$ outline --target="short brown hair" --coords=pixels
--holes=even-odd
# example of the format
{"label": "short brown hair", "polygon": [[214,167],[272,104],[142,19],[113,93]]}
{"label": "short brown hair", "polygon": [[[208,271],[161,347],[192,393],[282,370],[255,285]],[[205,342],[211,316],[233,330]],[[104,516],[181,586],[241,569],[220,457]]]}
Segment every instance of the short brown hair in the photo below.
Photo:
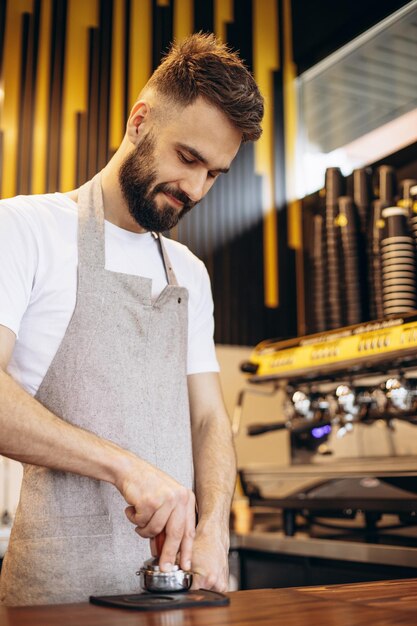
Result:
{"label": "short brown hair", "polygon": [[238,55],[210,33],[196,33],[179,43],[174,43],[146,85],[185,106],[190,105],[200,96],[222,110],[236,128],[242,132],[242,142],[258,140],[262,132],[261,126],[264,110],[263,98],[253,77]]}

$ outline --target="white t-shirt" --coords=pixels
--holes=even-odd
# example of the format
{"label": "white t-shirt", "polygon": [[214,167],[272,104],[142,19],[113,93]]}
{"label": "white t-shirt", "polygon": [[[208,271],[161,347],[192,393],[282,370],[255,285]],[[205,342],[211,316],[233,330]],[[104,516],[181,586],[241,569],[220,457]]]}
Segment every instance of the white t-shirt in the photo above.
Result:
{"label": "white t-shirt", "polygon": [[[64,194],[54,193],[43,195],[22,196],[0,201],[0,323],[13,331],[17,338],[8,371],[30,394],[35,395],[64,336],[75,306],[76,298],[78,253],[77,242],[78,221],[77,204]],[[166,248],[179,284],[189,290],[189,316],[187,373],[191,374],[219,370],[213,339],[213,304],[209,276],[203,263],[182,244],[165,238]],[[120,228],[105,221],[105,268],[111,271],[143,276],[152,279],[152,297],[156,298],[166,285],[167,281],[158,243],[151,233],[137,234]]]}

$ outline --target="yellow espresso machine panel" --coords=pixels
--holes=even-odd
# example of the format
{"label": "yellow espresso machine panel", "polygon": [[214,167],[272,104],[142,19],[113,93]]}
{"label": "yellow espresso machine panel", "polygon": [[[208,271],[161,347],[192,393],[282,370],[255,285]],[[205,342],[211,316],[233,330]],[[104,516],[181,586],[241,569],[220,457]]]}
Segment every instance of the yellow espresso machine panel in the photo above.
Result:
{"label": "yellow espresso machine panel", "polygon": [[258,344],[251,355],[249,362],[242,364],[242,370],[250,374],[250,382],[260,382],[281,379],[299,378],[304,376],[315,377],[329,373],[346,372],[383,370],[401,362],[412,365],[415,359],[417,365],[417,314],[361,324],[327,332],[284,341],[268,340]]}

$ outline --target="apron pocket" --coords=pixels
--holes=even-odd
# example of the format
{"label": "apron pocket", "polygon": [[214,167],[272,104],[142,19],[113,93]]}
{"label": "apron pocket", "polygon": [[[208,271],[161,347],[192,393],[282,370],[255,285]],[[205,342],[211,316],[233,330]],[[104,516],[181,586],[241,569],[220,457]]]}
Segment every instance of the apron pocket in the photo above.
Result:
{"label": "apron pocket", "polygon": [[13,539],[18,540],[73,537],[83,537],[106,536],[112,535],[113,529],[113,525],[110,515],[91,515],[87,516],[50,517],[42,519],[34,519],[20,523],[15,523],[13,527]]}

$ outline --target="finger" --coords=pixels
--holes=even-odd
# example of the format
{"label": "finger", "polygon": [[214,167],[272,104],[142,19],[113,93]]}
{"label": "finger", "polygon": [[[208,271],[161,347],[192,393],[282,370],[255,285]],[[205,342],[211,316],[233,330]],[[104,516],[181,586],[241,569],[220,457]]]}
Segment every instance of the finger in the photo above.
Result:
{"label": "finger", "polygon": [[135,518],[136,512],[135,508],[134,506],[130,506],[126,508],[125,511],[126,516],[131,523],[136,524]]}
{"label": "finger", "polygon": [[181,501],[172,512],[167,522],[165,529],[166,537],[159,560],[161,571],[168,572],[171,570],[171,566],[175,563],[177,555],[180,549],[181,543],[183,539],[186,525],[188,501],[188,493],[186,500],[182,499]]}
{"label": "finger", "polygon": [[201,573],[196,572],[194,568],[193,569],[193,576],[192,581],[191,590],[198,590],[204,588],[203,583],[204,579],[204,575],[201,571]]}
{"label": "finger", "polygon": [[172,511],[172,505],[168,503],[165,503],[152,515],[148,522],[145,526],[139,526],[135,529],[141,537],[151,539],[155,537],[161,533],[165,528],[168,522],[170,515]]}
{"label": "finger", "polygon": [[146,508],[142,508],[139,512],[134,506],[130,506],[125,509],[125,513],[129,521],[140,528],[146,526],[149,522],[152,516],[154,511],[150,507]]}
{"label": "finger", "polygon": [[220,591],[220,588],[224,589],[224,581],[219,577],[218,572],[204,572],[200,570],[199,572],[193,572],[193,580],[191,588],[195,590],[198,589],[213,590]]}
{"label": "finger", "polygon": [[196,519],[195,506],[195,498],[193,493],[189,499],[186,515],[184,533],[180,548],[180,567],[186,571],[190,571],[192,566],[192,553],[195,534]]}
{"label": "finger", "polygon": [[172,529],[166,528],[166,539],[161,553],[159,558],[160,570],[163,572],[170,572],[177,559],[177,555],[179,551],[183,535],[183,531],[184,527],[183,523],[176,521]]}
{"label": "finger", "polygon": [[[150,540],[150,550],[152,557],[157,558],[159,558],[158,550],[156,544],[155,540],[156,539],[152,538]],[[177,557],[176,562],[176,564],[179,565],[179,561]],[[137,529],[138,534],[139,534],[138,530],[140,529]]]}

